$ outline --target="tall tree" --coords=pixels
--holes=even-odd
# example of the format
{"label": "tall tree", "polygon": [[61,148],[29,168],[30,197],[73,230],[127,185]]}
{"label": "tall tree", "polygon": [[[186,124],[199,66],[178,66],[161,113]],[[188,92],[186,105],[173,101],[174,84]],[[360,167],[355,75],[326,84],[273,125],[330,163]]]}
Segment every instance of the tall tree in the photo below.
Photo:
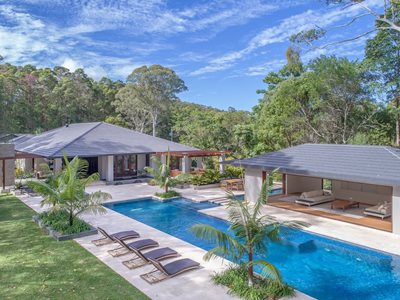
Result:
{"label": "tall tree", "polygon": [[121,89],[118,95],[119,100],[115,104],[117,108],[123,106],[127,109],[136,110],[148,112],[151,117],[152,127],[152,132],[153,136],[156,136],[157,125],[161,113],[166,110],[171,100],[178,99],[177,94],[188,89],[187,88],[183,80],[171,69],[158,65],[152,65],[149,67],[143,66],[134,70],[127,78],[127,85]]}
{"label": "tall tree", "polygon": [[[348,13],[349,17],[346,23],[335,26],[331,26],[331,28],[322,28],[318,25],[310,24],[310,28],[294,34],[290,37],[290,41],[295,44],[304,46],[309,49],[322,48],[327,48],[342,43],[354,42],[379,30],[384,30],[391,33],[395,32],[400,33],[400,27],[399,10],[400,4],[399,0],[380,0],[380,5],[374,1],[360,0],[326,0],[326,5],[339,5],[343,11],[344,14]],[[319,42],[329,31],[341,29],[351,31],[350,26],[358,20],[370,17],[372,17],[379,26],[373,26],[372,21],[370,27],[361,32],[357,30],[355,35],[349,37],[344,39],[338,39],[324,43]]]}
{"label": "tall tree", "polygon": [[367,95],[364,87],[365,75],[364,71],[359,64],[343,58],[339,59],[335,57],[320,57],[310,63],[307,67],[307,71],[298,76],[293,76],[284,78],[280,77],[280,81],[271,89],[264,94],[264,99],[255,110],[258,144],[256,148],[257,152],[269,150],[274,150],[293,145],[306,142],[350,143],[357,133],[369,130],[376,107]]}
{"label": "tall tree", "polygon": [[[367,41],[365,52],[365,58],[364,62],[370,71],[377,78],[376,83],[377,86],[386,97],[387,101],[393,104],[389,107],[394,107],[394,112],[396,124],[396,133],[395,142],[397,146],[400,146],[400,31],[389,28],[387,24],[378,21],[376,27],[379,31],[375,36]],[[398,22],[400,21],[400,2],[388,13],[388,16]]]}

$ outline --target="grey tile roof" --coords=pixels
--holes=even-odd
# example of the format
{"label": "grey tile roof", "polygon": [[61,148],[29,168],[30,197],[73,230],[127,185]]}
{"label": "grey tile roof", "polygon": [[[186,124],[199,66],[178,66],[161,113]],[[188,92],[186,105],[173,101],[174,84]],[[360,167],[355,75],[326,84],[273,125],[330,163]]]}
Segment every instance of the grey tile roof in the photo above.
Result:
{"label": "grey tile roof", "polygon": [[51,158],[62,157],[64,153],[70,156],[79,156],[84,157],[104,155],[163,152],[168,150],[168,146],[171,151],[179,151],[198,150],[198,149],[145,134],[103,122],[96,122],[94,123],[80,123],[72,124],[42,133],[20,142],[16,141],[15,146],[17,151],[29,153]]}
{"label": "grey tile roof", "polygon": [[400,150],[396,148],[385,146],[349,145],[323,144],[304,144],[298,146],[287,148],[279,151],[267,153],[256,157],[239,160],[235,160],[227,163],[248,168],[260,169],[269,171],[278,168],[280,172],[291,174],[302,175],[357,182],[393,186],[400,185]]}

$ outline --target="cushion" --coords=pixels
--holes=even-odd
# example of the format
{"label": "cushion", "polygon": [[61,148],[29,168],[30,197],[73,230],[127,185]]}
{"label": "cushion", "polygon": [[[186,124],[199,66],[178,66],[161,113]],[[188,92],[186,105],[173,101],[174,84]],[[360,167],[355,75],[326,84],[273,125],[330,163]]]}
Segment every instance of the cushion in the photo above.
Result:
{"label": "cushion", "polygon": [[324,192],[323,190],[313,190],[315,191],[303,192],[300,197],[301,198],[313,198],[318,196],[322,196]]}

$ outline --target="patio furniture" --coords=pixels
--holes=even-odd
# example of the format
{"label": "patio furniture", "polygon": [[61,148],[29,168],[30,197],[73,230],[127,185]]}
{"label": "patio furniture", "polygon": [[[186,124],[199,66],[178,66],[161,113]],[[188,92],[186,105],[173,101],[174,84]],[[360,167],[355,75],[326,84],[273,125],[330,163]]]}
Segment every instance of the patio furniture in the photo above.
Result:
{"label": "patio furniture", "polygon": [[166,279],[171,278],[188,271],[200,268],[200,264],[197,262],[187,258],[186,259],[182,259],[174,261],[165,265],[163,265],[159,262],[150,258],[149,261],[155,266],[156,270],[140,275],[142,279],[151,284],[157,283]]}
{"label": "patio furniture", "polygon": [[320,189],[322,190],[316,190],[307,192],[303,192],[300,196],[295,202],[302,205],[311,206],[328,202],[329,202],[335,199],[331,192],[327,191]]}
{"label": "patio furniture", "polygon": [[178,169],[174,169],[172,170],[171,171],[171,176],[174,177],[179,175],[183,173]]}
{"label": "patio furniture", "polygon": [[121,246],[121,247],[111,250],[107,252],[114,257],[118,257],[129,253],[133,253],[132,248],[138,250],[142,250],[150,248],[158,247],[159,245],[157,242],[151,239],[143,239],[127,244],[120,240],[117,240]]}
{"label": "patio furniture", "polygon": [[385,202],[377,204],[377,205],[369,207],[364,210],[364,214],[370,216],[378,217],[382,219],[389,217],[392,215],[392,204],[385,201]]}
{"label": "patio furniture", "polygon": [[361,203],[356,201],[344,200],[339,199],[334,201],[331,204],[331,209],[337,208],[338,209],[342,209],[343,211],[350,208],[355,207],[359,208]]}
{"label": "patio furniture", "polygon": [[112,243],[117,242],[117,240],[126,240],[140,237],[139,233],[133,230],[117,232],[118,233],[109,234],[103,229],[99,227],[97,227],[98,231],[105,237],[95,240],[91,242],[97,246],[100,246]]}
{"label": "patio furniture", "polygon": [[226,189],[229,190],[243,190],[244,188],[244,184],[243,179],[228,179],[226,180],[225,181],[226,185]]}
{"label": "patio furniture", "polygon": [[123,261],[123,264],[130,269],[134,269],[140,267],[149,263],[149,259],[152,259],[156,261],[160,261],[166,259],[179,256],[178,252],[170,248],[166,247],[157,249],[147,252],[144,253],[140,250],[131,247],[127,245],[122,241],[125,245],[127,247],[138,257],[125,261]]}

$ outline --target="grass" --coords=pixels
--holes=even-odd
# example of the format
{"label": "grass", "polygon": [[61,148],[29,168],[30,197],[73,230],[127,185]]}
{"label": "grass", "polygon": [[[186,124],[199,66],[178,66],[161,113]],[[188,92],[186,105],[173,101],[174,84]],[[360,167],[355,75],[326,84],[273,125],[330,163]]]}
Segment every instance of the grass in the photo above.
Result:
{"label": "grass", "polygon": [[251,300],[278,299],[282,297],[293,296],[294,292],[293,288],[285,284],[281,284],[276,281],[269,278],[261,277],[255,277],[254,287],[248,287],[247,270],[243,267],[232,267],[222,272],[215,274],[212,278],[215,284],[220,285],[227,286],[230,294],[238,296],[242,299]]}
{"label": "grass", "polygon": [[34,212],[14,196],[0,196],[0,299],[140,299],[150,299],[74,241],[67,241],[59,242],[44,234],[31,220]]}

